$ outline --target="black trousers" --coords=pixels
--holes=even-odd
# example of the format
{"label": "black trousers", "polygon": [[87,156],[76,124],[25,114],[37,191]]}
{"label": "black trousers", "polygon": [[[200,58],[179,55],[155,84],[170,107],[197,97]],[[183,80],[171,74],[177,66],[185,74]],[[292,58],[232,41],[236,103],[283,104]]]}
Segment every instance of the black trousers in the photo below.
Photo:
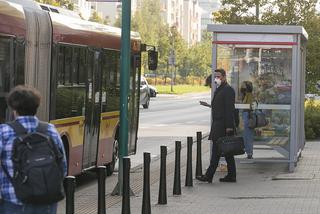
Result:
{"label": "black trousers", "polygon": [[[206,176],[210,179],[212,179],[215,173],[218,166],[221,155],[218,150],[218,147],[216,143],[213,143],[211,156],[210,163],[210,164],[206,172]],[[225,156],[225,157],[227,164],[228,174],[227,176],[229,177],[236,178],[236,167],[235,163],[234,156]]]}

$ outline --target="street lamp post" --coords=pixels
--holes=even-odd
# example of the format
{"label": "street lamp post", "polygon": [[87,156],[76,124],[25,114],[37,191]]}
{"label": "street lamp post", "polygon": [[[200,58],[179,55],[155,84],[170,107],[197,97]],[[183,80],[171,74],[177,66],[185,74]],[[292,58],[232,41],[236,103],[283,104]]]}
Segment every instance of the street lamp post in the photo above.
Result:
{"label": "street lamp post", "polygon": [[260,18],[259,20],[260,12],[260,1],[259,0],[255,0],[256,10],[256,23],[259,23]]}
{"label": "street lamp post", "polygon": [[167,64],[171,65],[171,70],[170,68],[171,72],[171,92],[173,92],[174,78],[174,71],[173,67],[174,68],[173,66],[175,66],[175,53],[174,49],[171,49],[170,52],[169,59],[169,63]]}
{"label": "street lamp post", "polygon": [[[171,92],[173,92],[174,78],[175,67],[176,63],[176,59],[174,45],[174,35],[171,31],[170,29],[170,38],[171,48],[169,54],[168,63],[170,67],[171,65]],[[172,26],[172,29],[176,28],[174,27],[176,26]]]}
{"label": "street lamp post", "polygon": [[119,159],[119,167],[118,182],[111,195],[122,195],[123,183],[123,157],[128,156],[128,102],[129,82],[130,60],[130,34],[131,12],[131,0],[122,1],[122,15],[121,38],[121,48],[120,55],[121,53],[120,61],[121,59],[120,72],[120,126]]}

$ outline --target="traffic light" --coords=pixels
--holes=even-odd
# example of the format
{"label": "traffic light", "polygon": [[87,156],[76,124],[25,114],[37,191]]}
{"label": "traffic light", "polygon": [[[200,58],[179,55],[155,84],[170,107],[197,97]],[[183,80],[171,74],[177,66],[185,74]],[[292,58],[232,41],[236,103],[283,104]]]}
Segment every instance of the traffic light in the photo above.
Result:
{"label": "traffic light", "polygon": [[157,69],[158,59],[158,52],[154,50],[149,50],[148,53],[148,69],[151,70],[155,70]]}

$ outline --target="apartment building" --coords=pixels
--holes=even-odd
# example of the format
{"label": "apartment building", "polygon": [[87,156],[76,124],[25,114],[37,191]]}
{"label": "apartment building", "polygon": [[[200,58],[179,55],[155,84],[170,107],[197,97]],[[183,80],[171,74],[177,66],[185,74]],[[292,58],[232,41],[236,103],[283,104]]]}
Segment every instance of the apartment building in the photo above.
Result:
{"label": "apartment building", "polygon": [[213,22],[212,12],[214,12],[218,10],[220,6],[220,1],[218,0],[199,0],[199,5],[201,9],[201,28],[202,30],[206,30],[208,24],[212,24]]}
{"label": "apartment building", "polygon": [[165,23],[166,23],[170,26],[175,26],[178,32],[182,35],[183,35],[183,26],[184,22],[183,18],[184,8],[184,0],[161,0],[161,13]]}
{"label": "apartment building", "polygon": [[200,41],[201,37],[201,13],[198,0],[161,0],[161,12],[165,23],[168,23],[169,26],[175,26],[177,30],[182,36],[188,44],[190,46],[191,46]]}
{"label": "apartment building", "polygon": [[191,46],[195,44],[201,40],[201,15],[200,11],[199,2],[196,0],[184,0],[183,19],[184,23],[183,24],[182,36],[187,42],[189,46]]}

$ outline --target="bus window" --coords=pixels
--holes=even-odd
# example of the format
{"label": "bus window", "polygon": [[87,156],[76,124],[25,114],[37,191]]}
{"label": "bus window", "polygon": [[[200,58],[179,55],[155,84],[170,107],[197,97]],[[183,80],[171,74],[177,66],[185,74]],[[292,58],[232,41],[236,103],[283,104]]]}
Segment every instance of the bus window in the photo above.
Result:
{"label": "bus window", "polygon": [[58,67],[57,76],[57,84],[60,85],[64,85],[64,69],[65,71],[64,66],[64,50],[65,48],[61,46],[57,48],[59,49],[58,56],[58,65],[57,69]]}
{"label": "bus window", "polygon": [[73,52],[72,51],[72,47],[65,47],[64,58],[64,85],[70,85],[72,81],[72,56]]}
{"label": "bus window", "polygon": [[79,57],[80,51],[79,53],[80,48],[73,48],[72,56],[71,73],[71,84],[74,85],[78,85],[79,83]]}
{"label": "bus window", "polygon": [[78,84],[85,84],[86,82],[87,77],[86,70],[86,50],[85,48],[81,48],[79,51],[79,79]]}
{"label": "bus window", "polygon": [[85,53],[85,48],[80,48],[69,46],[64,47],[60,46],[58,72],[56,102],[56,119],[66,118],[71,117],[80,116],[84,116],[85,110],[85,100],[86,90],[84,80],[86,76],[85,67],[83,59],[86,56],[82,54]]}
{"label": "bus window", "polygon": [[109,50],[104,50],[103,60],[102,71],[102,95],[107,97],[102,97],[102,112],[104,112],[115,111],[119,109],[120,101],[119,80],[120,72],[119,68],[120,62],[119,57],[120,59],[120,55],[119,51]]}
{"label": "bus window", "polygon": [[0,92],[8,92],[10,87],[10,70],[10,58],[11,54],[10,43],[11,43],[10,39],[1,38],[0,36]]}
{"label": "bus window", "polygon": [[25,58],[25,48],[24,41],[19,41],[18,39],[15,43],[15,79],[14,84],[17,85],[24,84],[25,82],[24,70]]}

